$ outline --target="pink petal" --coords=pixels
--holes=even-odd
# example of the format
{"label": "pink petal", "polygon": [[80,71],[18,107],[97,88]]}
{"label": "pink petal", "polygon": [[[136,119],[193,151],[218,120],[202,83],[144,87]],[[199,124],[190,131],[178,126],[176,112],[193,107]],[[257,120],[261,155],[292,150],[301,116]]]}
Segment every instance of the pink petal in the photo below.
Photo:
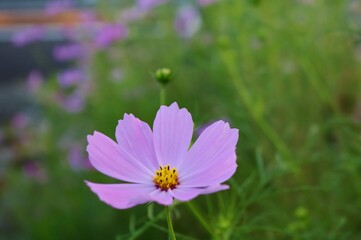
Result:
{"label": "pink petal", "polygon": [[154,122],[153,129],[154,144],[156,155],[160,164],[164,165],[169,164],[173,167],[177,167],[180,162],[183,161],[189,147],[191,141],[193,129],[193,123],[192,118],[189,112],[185,109],[179,109],[177,103],[173,103],[170,107],[162,106],[161,107],[157,114]]}
{"label": "pink petal", "polygon": [[170,191],[162,191],[159,189],[157,189],[151,193],[150,196],[151,199],[159,204],[167,206],[171,205],[173,202],[173,198],[170,193]]}
{"label": "pink petal", "polygon": [[95,168],[102,173],[114,178],[126,181],[137,183],[152,183],[152,180],[154,173],[149,170],[143,165],[138,162],[127,152],[112,140],[103,134],[95,131],[93,135],[88,135],[88,145],[87,149],[89,156],[90,161]]}
{"label": "pink petal", "polygon": [[134,157],[134,159],[140,163],[145,165],[150,171],[154,173],[159,167],[159,163],[157,161],[154,149],[153,140],[153,133],[148,125],[132,115],[125,114],[123,120],[120,120],[116,129],[116,138],[119,145]]}
{"label": "pink petal", "polygon": [[223,121],[218,121],[205,129],[189,151],[183,163],[179,167],[179,175],[181,186],[194,187],[205,187],[219,184],[229,179],[234,173],[237,167],[236,160],[236,146],[238,139],[238,129],[231,129],[228,124]]}
{"label": "pink petal", "polygon": [[155,187],[151,185],[135,184],[99,184],[86,181],[86,183],[91,189],[100,199],[100,200],[113,207],[119,209],[125,209],[133,207],[133,206],[145,203],[151,200],[148,194],[154,191]]}
{"label": "pink petal", "polygon": [[213,186],[205,188],[195,188],[179,187],[175,189],[171,190],[171,195],[176,199],[180,201],[188,201],[202,194],[208,194],[213,193],[219,191],[228,189],[230,187],[227,185],[216,185],[218,186]]}
{"label": "pink petal", "polygon": [[225,185],[221,184],[223,185],[212,186],[208,187],[203,190],[202,194],[209,194],[214,193],[220,191],[229,189],[229,186],[224,184]]}

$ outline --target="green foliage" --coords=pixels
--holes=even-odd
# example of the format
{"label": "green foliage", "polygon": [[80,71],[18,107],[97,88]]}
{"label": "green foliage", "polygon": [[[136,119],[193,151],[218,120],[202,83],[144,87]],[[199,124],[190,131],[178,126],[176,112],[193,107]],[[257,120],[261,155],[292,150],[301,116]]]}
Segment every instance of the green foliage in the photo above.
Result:
{"label": "green foliage", "polygon": [[[166,87],[168,104],[176,101],[192,113],[196,127],[221,118],[229,120],[232,127],[240,129],[237,173],[229,182],[230,190],[212,195],[199,197],[192,202],[179,204],[173,207],[175,230],[179,239],[360,239],[361,156],[360,119],[356,117],[357,107],[360,102],[360,73],[352,22],[347,1],[285,1],[224,0],[199,9],[203,21],[201,30],[187,40],[177,36],[173,26],[176,4],[170,3],[157,7],[143,19],[129,25],[129,38],[94,56],[90,67],[94,90],[89,98],[87,108],[80,114],[66,114],[50,104],[44,106],[44,113],[50,125],[46,151],[43,157],[48,175],[47,183],[28,182],[17,169],[7,173],[6,181],[8,186],[2,190],[2,215],[10,216],[12,232],[1,236],[10,239],[115,239],[166,239],[167,232],[163,209],[152,204],[122,211],[112,209],[98,200],[83,183],[84,179],[107,182],[112,181],[96,172],[73,171],[68,167],[66,157],[56,144],[66,132],[83,143],[85,152],[86,136],[96,130],[114,137],[115,126],[124,113],[131,113],[151,124],[159,105],[159,86],[152,76],[156,69],[166,66],[172,70],[173,78]],[[122,81],[114,81],[111,73],[114,68],[119,68],[125,73]],[[51,80],[45,92],[52,91]]]}

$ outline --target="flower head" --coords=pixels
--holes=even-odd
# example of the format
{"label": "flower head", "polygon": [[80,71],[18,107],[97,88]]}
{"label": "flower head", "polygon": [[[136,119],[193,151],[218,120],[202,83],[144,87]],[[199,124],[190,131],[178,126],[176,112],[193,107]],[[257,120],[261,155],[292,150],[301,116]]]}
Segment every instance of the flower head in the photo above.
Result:
{"label": "flower head", "polygon": [[139,9],[144,10],[150,10],[159,5],[163,4],[167,2],[167,0],[137,0],[136,4]]}
{"label": "flower head", "polygon": [[73,86],[78,84],[86,80],[87,79],[87,75],[86,74],[83,70],[76,68],[71,68],[73,69],[68,69],[58,74],[58,81],[60,86],[65,87]]}
{"label": "flower head", "polygon": [[33,93],[37,92],[42,85],[44,81],[44,77],[43,76],[40,72],[36,70],[32,70],[29,74],[27,78],[26,86],[28,91],[32,93]]}
{"label": "flower head", "polygon": [[84,92],[80,89],[75,91],[69,95],[65,95],[61,93],[58,95],[56,97],[57,102],[63,107],[63,109],[70,113],[74,113],[81,112],[83,109],[86,103],[86,97]]}
{"label": "flower head", "polygon": [[174,199],[181,201],[188,201],[202,194],[207,194],[228,189],[228,185],[221,184],[230,178],[235,172],[237,167],[235,150],[238,139],[238,130],[230,128],[229,124],[223,121],[215,122],[206,129],[190,148],[193,131],[193,122],[190,113],[185,109],[179,109],[176,102],[170,106],[161,106],[155,118],[152,131],[148,125],[130,114],[125,114],[124,119],[120,120],[116,129],[116,135],[117,143],[106,136],[98,132],[88,136],[88,145],[87,149],[90,161],[97,170],[111,177],[128,182],[123,184],[99,184],[85,181],[91,189],[102,201],[115,208],[124,209],[148,202],[153,201],[163,205],[171,205]]}
{"label": "flower head", "polygon": [[218,0],[198,0],[197,3],[201,6],[207,6],[212,4],[216,2]]}
{"label": "flower head", "polygon": [[89,162],[87,158],[84,157],[83,150],[81,144],[78,144],[74,143],[76,144],[71,144],[67,150],[67,156],[70,167],[75,171],[79,171],[93,169]]}
{"label": "flower head", "polygon": [[22,29],[18,31],[13,35],[12,42],[16,47],[23,47],[31,43],[41,40],[44,36],[46,32],[44,27],[40,25],[36,26],[30,26],[26,28]]}
{"label": "flower head", "polygon": [[127,28],[123,25],[119,24],[106,24],[100,28],[99,29],[96,36],[95,41],[95,46],[100,49],[103,49],[107,47],[113,43],[127,37],[128,32]]}
{"label": "flower head", "polygon": [[86,57],[86,50],[83,45],[75,43],[70,43],[72,44],[63,44],[55,47],[53,53],[54,56],[56,60],[60,61],[64,61],[82,59],[85,55]]}
{"label": "flower head", "polygon": [[185,6],[181,6],[177,12],[176,18],[174,24],[176,30],[179,35],[184,38],[189,38],[199,31],[202,22],[201,18],[197,9],[191,5],[183,5]]}
{"label": "flower head", "polygon": [[51,1],[46,4],[45,9],[46,14],[51,15],[55,15],[60,14],[72,8],[73,4],[74,3],[70,0],[54,0],[56,1]]}

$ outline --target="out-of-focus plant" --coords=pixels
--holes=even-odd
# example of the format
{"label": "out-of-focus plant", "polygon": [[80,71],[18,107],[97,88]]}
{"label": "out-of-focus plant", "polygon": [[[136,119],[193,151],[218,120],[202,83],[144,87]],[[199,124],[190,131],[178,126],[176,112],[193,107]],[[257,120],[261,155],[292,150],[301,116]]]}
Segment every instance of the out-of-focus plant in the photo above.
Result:
{"label": "out-of-focus plant", "polygon": [[[7,237],[46,239],[60,238],[81,239],[111,238],[118,234],[118,239],[161,238],[166,236],[166,230],[160,222],[165,220],[156,205],[140,206],[128,211],[116,212],[98,202],[83,185],[82,179],[93,179],[98,182],[110,181],[95,173],[87,164],[85,149],[85,136],[96,129],[112,137],[116,119],[121,119],[121,113],[131,112],[148,123],[153,119],[158,105],[158,87],[152,79],[152,71],[162,66],[169,66],[174,72],[167,94],[167,104],[175,101],[191,110],[196,127],[220,118],[229,120],[232,126],[240,129],[239,162],[242,166],[230,182],[232,191],[218,194],[216,198],[203,196],[190,203],[178,205],[173,214],[178,233],[186,239],[188,235],[200,239],[273,239],[287,238],[300,239],[357,239],[360,235],[358,212],[361,206],[357,200],[360,193],[360,109],[360,53],[359,49],[360,13],[357,1],[296,1],[229,0],[207,1],[140,1],[120,1],[111,5],[101,2],[97,11],[84,13],[79,24],[64,27],[62,31],[67,41],[54,48],[54,55],[61,61],[69,61],[69,68],[63,71],[72,70],[74,75],[65,80],[60,78],[64,73],[53,73],[43,81],[40,73],[33,72],[28,82],[29,89],[42,107],[40,113],[44,120],[33,121],[30,147],[41,145],[36,154],[24,151],[26,144],[11,152],[21,141],[12,141],[14,128],[2,129],[2,163],[1,180],[2,206],[0,214],[1,228]],[[36,35],[37,25],[17,36],[17,46],[25,46],[41,39],[47,31],[46,26]],[[27,181],[34,169],[40,169],[40,181]],[[29,160],[17,166],[17,154],[26,156]],[[308,211],[307,218],[294,213],[295,209]],[[72,7],[65,4],[59,11]]]}

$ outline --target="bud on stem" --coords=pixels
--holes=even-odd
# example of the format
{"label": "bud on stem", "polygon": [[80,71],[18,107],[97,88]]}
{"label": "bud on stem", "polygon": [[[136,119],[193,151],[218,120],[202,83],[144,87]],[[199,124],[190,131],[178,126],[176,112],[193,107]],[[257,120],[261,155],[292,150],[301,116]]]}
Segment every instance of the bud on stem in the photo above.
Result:
{"label": "bud on stem", "polygon": [[165,85],[170,82],[170,81],[172,78],[172,73],[170,69],[168,68],[161,68],[156,70],[155,75],[156,80],[163,85]]}

